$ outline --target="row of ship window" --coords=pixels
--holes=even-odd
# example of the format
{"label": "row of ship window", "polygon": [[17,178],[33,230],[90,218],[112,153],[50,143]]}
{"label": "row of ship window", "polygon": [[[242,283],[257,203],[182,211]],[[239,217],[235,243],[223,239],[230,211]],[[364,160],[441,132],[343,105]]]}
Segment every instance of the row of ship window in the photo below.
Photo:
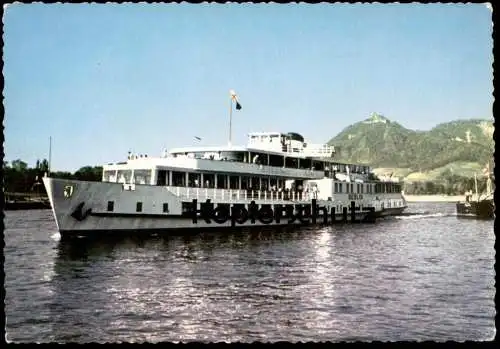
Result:
{"label": "row of ship window", "polygon": [[[341,183],[335,182],[334,187],[334,193],[361,193],[361,194],[365,193],[365,188],[367,194],[378,193],[397,193],[401,192],[401,184],[391,183],[368,184],[356,183]],[[344,189],[344,184],[345,186],[345,192]],[[353,190],[356,189],[356,192]]]}
{"label": "row of ship window", "polygon": [[[170,154],[174,157],[185,157],[199,159],[224,160],[234,162],[259,164],[267,166],[295,169],[310,169],[318,171],[327,171],[346,172],[348,167],[351,173],[369,173],[369,166],[357,165],[352,164],[334,163],[316,160],[300,158],[296,158],[289,154],[285,156],[258,152],[238,151],[221,152],[190,152],[176,153]],[[286,145],[282,150],[287,151]]]}
{"label": "row of ship window", "polygon": [[[107,206],[107,211],[109,212],[113,212],[114,210],[114,201],[108,201]],[[138,213],[142,212],[143,208],[143,203],[141,202],[137,202],[136,205],[136,212]],[[163,213],[167,213],[169,212],[168,203],[163,203]]]}
{"label": "row of ship window", "polygon": [[[157,185],[166,186],[190,187],[245,190],[260,190],[265,191],[274,188],[284,188],[285,179],[274,177],[244,176],[207,173],[194,173],[178,172],[174,171],[170,174],[165,170],[158,170]],[[401,191],[401,184],[391,183],[380,183],[376,184],[356,183],[335,182],[334,187],[334,193],[354,193],[356,188],[356,193],[374,193],[396,193]],[[149,183],[149,178],[136,178],[136,183],[145,184]],[[123,178],[128,183],[128,178]],[[300,185],[296,188],[300,189]],[[303,181],[296,181],[299,183]]]}
{"label": "row of ship window", "polygon": [[[136,202],[136,212],[140,214],[143,210],[143,203],[141,202]],[[108,201],[107,206],[107,211],[109,212],[113,212],[114,210],[114,201]],[[163,213],[167,213],[169,212],[168,203],[163,203]],[[187,208],[189,206],[190,208],[191,203],[184,203],[182,205],[183,209],[183,213]],[[351,192],[353,188],[353,184],[351,182]],[[218,204],[221,205],[227,205],[225,204]],[[346,186],[349,187],[349,185]]]}

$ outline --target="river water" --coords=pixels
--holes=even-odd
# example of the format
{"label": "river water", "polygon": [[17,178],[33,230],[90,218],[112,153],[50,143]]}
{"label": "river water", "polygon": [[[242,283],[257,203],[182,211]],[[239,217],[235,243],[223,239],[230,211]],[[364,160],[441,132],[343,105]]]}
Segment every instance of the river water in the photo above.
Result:
{"label": "river water", "polygon": [[491,340],[495,337],[494,270],[495,255],[493,221],[464,220],[454,216],[454,205],[443,203],[415,203],[407,210],[418,215],[389,219],[373,224],[359,224],[317,229],[310,228],[288,232],[214,233],[191,236],[61,240],[50,210],[5,212],[5,306],[7,342],[185,342],[366,341],[432,340],[439,341]]}

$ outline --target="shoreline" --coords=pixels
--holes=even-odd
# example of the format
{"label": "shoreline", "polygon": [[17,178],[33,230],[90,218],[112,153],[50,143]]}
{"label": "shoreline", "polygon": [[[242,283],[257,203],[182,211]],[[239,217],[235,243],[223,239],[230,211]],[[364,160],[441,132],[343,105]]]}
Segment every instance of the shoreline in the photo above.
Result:
{"label": "shoreline", "polygon": [[452,195],[448,196],[448,195],[435,194],[433,195],[404,195],[405,200],[408,202],[450,202],[455,203],[459,201],[464,201],[466,196],[462,195]]}

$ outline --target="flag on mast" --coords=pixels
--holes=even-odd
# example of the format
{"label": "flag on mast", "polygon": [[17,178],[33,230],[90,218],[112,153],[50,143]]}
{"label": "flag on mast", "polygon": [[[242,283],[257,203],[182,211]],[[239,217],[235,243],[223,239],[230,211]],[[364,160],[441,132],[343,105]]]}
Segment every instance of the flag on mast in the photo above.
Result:
{"label": "flag on mast", "polygon": [[241,104],[239,102],[237,95],[234,90],[230,90],[231,99],[235,101],[236,103],[236,109],[238,110],[242,109]]}

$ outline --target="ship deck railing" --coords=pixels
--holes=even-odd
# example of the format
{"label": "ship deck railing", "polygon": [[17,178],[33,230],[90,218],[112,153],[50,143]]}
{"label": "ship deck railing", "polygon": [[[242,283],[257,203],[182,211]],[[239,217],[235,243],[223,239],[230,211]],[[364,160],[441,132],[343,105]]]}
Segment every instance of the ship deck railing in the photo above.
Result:
{"label": "ship deck railing", "polygon": [[303,153],[307,156],[318,157],[328,157],[328,158],[332,157],[335,152],[335,148],[332,146],[325,144],[308,144],[306,148],[303,149]]}
{"label": "ship deck railing", "polygon": [[170,191],[179,198],[193,200],[191,199],[196,199],[200,201],[206,201],[207,199],[219,201],[252,201],[252,200],[276,202],[280,201],[309,202],[314,198],[317,198],[317,193],[310,192],[280,191],[245,190],[231,189],[203,188],[177,187],[168,187]]}
{"label": "ship deck railing", "polygon": [[307,144],[307,146],[303,148],[295,148],[278,144],[263,143],[260,141],[253,142],[249,142],[248,147],[253,150],[257,150],[279,152],[285,155],[293,155],[298,154],[309,157],[327,158],[331,158],[335,152],[335,147],[327,144]]}

